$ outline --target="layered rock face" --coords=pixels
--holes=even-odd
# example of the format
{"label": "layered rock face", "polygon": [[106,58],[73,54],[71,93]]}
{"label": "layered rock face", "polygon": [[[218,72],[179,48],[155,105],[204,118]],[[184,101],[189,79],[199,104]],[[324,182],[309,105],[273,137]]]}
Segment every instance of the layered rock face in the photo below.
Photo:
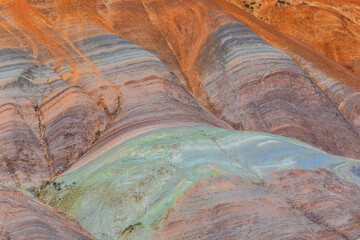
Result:
{"label": "layered rock face", "polygon": [[358,130],[360,121],[359,116],[360,103],[358,99],[360,91],[360,78],[351,71],[340,64],[324,56],[307,45],[295,38],[283,33],[260,21],[249,14],[240,10],[242,4],[234,4],[234,5],[222,0],[217,0],[220,5],[230,13],[257,33],[273,45],[287,53],[299,66],[304,69],[317,84],[331,99],[337,106],[339,110],[347,120],[351,122]]}
{"label": "layered rock face", "polygon": [[289,34],[303,41],[324,55],[342,64],[360,76],[360,51],[358,47],[360,43],[359,38],[360,31],[359,12],[359,5],[357,1],[351,0],[340,1],[330,0],[317,0],[313,1],[307,0],[291,0],[287,1],[269,0],[239,1],[241,0],[228,0],[233,4],[249,12],[261,20],[277,28],[282,32]]}
{"label": "layered rock face", "polygon": [[[137,9],[146,9],[153,23],[161,32],[177,58],[180,68],[184,74],[187,86],[209,111],[236,129],[254,131],[263,131],[299,139],[334,154],[343,155],[343,152],[354,152],[348,156],[355,157],[359,154],[355,143],[358,139],[358,131],[345,121],[336,107],[321,90],[313,82],[306,73],[302,70],[285,54],[271,46],[232,16],[232,12],[224,6],[221,1],[192,1],[171,1],[165,5],[156,1],[146,1],[141,5],[131,6]],[[146,45],[147,39],[140,40],[134,36],[141,34],[144,23],[137,25],[139,31],[133,32],[129,30],[123,32],[125,37],[135,39],[139,45]],[[335,139],[342,135],[351,141],[340,145]],[[161,49],[156,49],[155,53],[162,59],[164,55]],[[116,1],[108,6],[117,5],[120,1]],[[115,22],[114,29],[121,28]],[[120,5],[125,9],[129,5]],[[146,35],[150,39],[155,37]]]}
{"label": "layered rock face", "polygon": [[[184,237],[188,239],[198,239],[204,237],[214,239],[271,239],[356,239],[359,233],[357,229],[359,228],[358,217],[359,209],[352,208],[342,211],[339,202],[348,201],[356,204],[359,192],[353,188],[355,186],[341,181],[329,173],[317,171],[297,170],[282,171],[272,176],[265,182],[231,176],[214,177],[207,180],[200,180],[188,189],[179,199],[166,215],[158,233],[155,234],[155,239],[180,239]],[[347,219],[344,223],[340,224],[333,221],[339,217]],[[325,188],[321,188],[310,183],[312,181],[323,184]],[[337,192],[347,191],[346,196],[335,196]],[[190,211],[188,206],[191,206],[198,211]],[[314,190],[317,194],[308,194]]]}
{"label": "layered rock face", "polygon": [[1,187],[0,192],[0,230],[1,228],[0,237],[2,239],[67,239],[69,240],[74,239],[89,240],[94,238],[76,222],[69,217],[48,206],[45,205],[20,192],[15,192]]}
{"label": "layered rock face", "polygon": [[351,71],[323,56],[297,39],[281,33],[241,10],[234,1],[214,0],[151,1],[147,0],[90,0],[5,0],[0,2],[0,178],[0,237],[6,239],[289,239],[356,239],[360,237],[359,214],[359,163],[346,157],[360,159],[360,80]]}
{"label": "layered rock face", "polygon": [[356,239],[360,236],[359,207],[359,163],[355,160],[346,160],[329,155],[298,141],[263,133],[241,132],[203,126],[164,128],[138,133],[127,140],[119,140],[91,156],[86,156],[77,164],[50,184],[41,192],[40,199],[46,203],[61,209],[77,220],[96,237],[102,239],[291,239]]}
{"label": "layered rock face", "polygon": [[[104,28],[95,18],[87,15],[87,8],[74,2],[60,3],[52,8],[43,2],[32,5],[16,2],[6,4],[2,12],[19,25],[12,24],[4,20],[4,41],[10,45],[4,47],[3,56],[6,78],[2,79],[4,114],[8,127],[4,129],[4,139],[11,139],[7,144],[12,146],[3,145],[4,172],[8,172],[10,176],[4,173],[7,186],[22,186],[31,181],[34,186],[38,186],[65,170],[85,153],[107,128],[107,136],[129,131],[133,128],[155,124],[207,124],[226,128],[230,126],[215,118],[202,107],[196,98],[189,93],[172,72],[167,69],[161,61],[150,53]],[[20,46],[15,49],[9,47],[14,42],[12,32],[25,28],[20,37],[27,39],[22,44],[44,40],[37,46]],[[31,16],[31,28],[17,18],[14,12]],[[41,9],[45,9],[49,22],[40,22]],[[89,28],[84,20],[80,24],[76,21],[82,17],[94,23]],[[29,178],[27,174],[32,171],[36,172],[40,177]],[[61,21],[69,21],[69,25],[63,25]],[[16,71],[6,76],[13,67]],[[49,68],[54,61],[54,69]],[[49,20],[60,25],[53,25]],[[30,166],[24,161],[31,161]],[[63,13],[65,6],[68,12]],[[14,183],[9,182],[11,177]],[[44,42],[50,42],[50,46]],[[27,58],[22,57],[25,53]]]}

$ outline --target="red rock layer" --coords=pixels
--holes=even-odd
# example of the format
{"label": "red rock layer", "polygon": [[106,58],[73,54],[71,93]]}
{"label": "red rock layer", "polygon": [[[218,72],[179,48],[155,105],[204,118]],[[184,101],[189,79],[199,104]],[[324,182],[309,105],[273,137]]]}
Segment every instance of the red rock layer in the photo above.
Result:
{"label": "red rock layer", "polygon": [[[278,30],[259,20],[249,14],[230,4],[223,0],[216,0],[223,8],[249,27],[266,40],[276,47],[287,53],[295,62],[301,66],[332,100],[337,106],[339,110],[347,120],[351,122],[354,126],[360,129],[360,101],[358,101],[360,94],[360,78],[352,72],[344,67],[340,64],[324,56],[299,40],[289,35],[279,32]],[[241,7],[241,5],[237,4],[235,5]]]}
{"label": "red rock layer", "polygon": [[[244,20],[243,14],[222,0],[182,1],[150,1],[136,2],[111,1],[107,4],[95,1],[17,1],[3,1],[1,33],[3,41],[2,50],[2,84],[4,104],[12,103],[16,97],[15,107],[23,117],[24,139],[33,139],[31,150],[26,153],[31,159],[40,158],[38,183],[65,170],[85,152],[111,124],[106,136],[112,136],[136,127],[159,123],[174,124],[187,122],[228,126],[207,113],[182,86],[177,78],[154,56],[116,35],[120,34],[139,43],[156,54],[162,59],[170,59],[167,63],[179,76],[178,66],[184,74],[187,86],[209,111],[236,129],[269,132],[299,139],[334,154],[358,158],[360,154],[358,147],[360,140],[358,131],[341,116],[336,107],[302,70],[286,55],[265,42],[237,20]],[[359,121],[352,113],[357,113],[357,91],[351,93],[352,98],[344,100],[350,90],[346,90],[343,94],[332,98],[346,116],[356,126]],[[3,164],[4,179],[18,177],[17,186],[26,183],[26,176],[17,176],[16,169],[7,163],[23,160],[11,153],[5,155],[14,156]],[[126,11],[125,15],[116,22],[114,15],[122,16],[119,10]],[[22,152],[15,148],[6,148],[5,151]],[[33,130],[33,137],[26,133],[27,129]],[[126,26],[123,21],[132,21]]]}
{"label": "red rock layer", "polygon": [[148,9],[147,8],[142,0],[134,0],[130,1],[124,0],[112,0],[107,2],[107,4],[97,6],[98,11],[105,20],[105,21],[114,31],[114,32],[139,45],[158,56],[161,61],[175,73],[177,77],[181,82],[185,82],[184,77],[173,52],[170,45],[163,36],[163,32],[154,25],[151,17],[148,13]]}
{"label": "red rock layer", "polygon": [[44,205],[20,192],[12,191],[4,188],[0,188],[0,239],[14,239],[18,240],[27,239],[50,239],[55,240],[62,239],[66,240],[79,239],[83,240],[88,239],[95,239],[74,220],[51,207]]}
{"label": "red rock layer", "polygon": [[200,180],[186,191],[169,210],[163,221],[160,225],[159,230],[153,238],[158,239],[241,239],[355,239],[359,238],[360,223],[359,219],[360,209],[357,203],[360,196],[360,190],[358,186],[340,179],[335,175],[327,171],[295,170],[285,170],[274,174],[263,181],[233,177],[215,177],[208,180]]}
{"label": "red rock layer", "polygon": [[50,178],[58,175],[67,169],[93,145],[106,130],[105,139],[110,140],[114,137],[136,129],[153,125],[202,124],[230,128],[230,126],[213,116],[203,108],[196,98],[185,88],[179,80],[157,57],[131,42],[116,35],[113,29],[105,23],[99,12],[105,10],[91,1],[17,1],[4,1],[0,11],[2,15],[0,28],[1,38],[5,45],[0,45],[0,74],[1,100],[5,106],[12,105],[13,111],[4,110],[4,124],[1,141],[8,142],[1,147],[3,151],[1,168],[3,184],[9,187],[38,187]]}
{"label": "red rock layer", "polygon": [[[187,86],[209,111],[236,129],[256,131],[263,131],[294,138],[304,141],[331,153],[359,158],[359,132],[343,118],[335,105],[308,76],[285,54],[278,51],[265,42],[231,15],[227,13],[229,10],[219,1],[212,1],[208,0],[196,1],[187,0],[185,1],[144,1],[141,7],[145,7],[153,23],[161,32],[173,51],[184,74]],[[123,37],[133,37],[141,34],[141,31],[129,33]],[[338,136],[345,141],[338,141]]]}
{"label": "red rock layer", "polygon": [[[7,186],[15,186],[28,188],[34,186],[38,187],[51,177],[67,169],[94,141],[98,132],[104,131],[109,121],[106,115],[91,97],[85,92],[86,88],[72,88],[72,76],[79,75],[75,67],[75,62],[81,59],[68,41],[40,14],[26,1],[6,1],[2,3],[0,25],[1,39],[3,43],[0,47],[1,59],[0,67],[1,71],[1,101],[5,106],[10,104],[18,116],[12,115],[9,111],[2,113],[7,115],[2,123],[8,128],[2,128],[2,140],[13,147],[4,147],[2,162],[5,171],[12,176],[12,181],[2,182]],[[86,65],[85,61],[80,61],[79,67]],[[17,122],[21,119],[21,125],[12,123]],[[31,173],[36,170],[36,174]]]}

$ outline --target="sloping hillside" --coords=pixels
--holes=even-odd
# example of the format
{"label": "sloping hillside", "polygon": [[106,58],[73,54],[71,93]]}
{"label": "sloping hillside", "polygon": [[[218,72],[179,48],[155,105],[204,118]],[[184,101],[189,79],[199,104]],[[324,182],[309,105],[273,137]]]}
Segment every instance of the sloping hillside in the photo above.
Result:
{"label": "sloping hillside", "polygon": [[[0,199],[0,238],[7,239],[293,239],[360,239],[360,165],[356,159],[360,159],[360,80],[356,73],[356,53],[351,48],[335,46],[328,53],[324,37],[314,39],[315,45],[306,36],[314,31],[303,26],[291,32],[295,37],[283,33],[260,20],[274,24],[275,20],[290,29],[298,22],[284,22],[280,11],[292,11],[307,19],[309,12],[294,7],[295,3],[252,3],[218,0],[0,0]],[[328,16],[329,25],[334,17],[329,13],[330,3],[312,2],[297,5],[311,9],[319,5],[322,9],[317,16]],[[358,14],[357,10],[349,10],[350,4],[340,9],[349,18]],[[340,27],[342,32],[356,27]],[[353,66],[348,69],[338,62]],[[250,11],[256,18],[240,8]]]}

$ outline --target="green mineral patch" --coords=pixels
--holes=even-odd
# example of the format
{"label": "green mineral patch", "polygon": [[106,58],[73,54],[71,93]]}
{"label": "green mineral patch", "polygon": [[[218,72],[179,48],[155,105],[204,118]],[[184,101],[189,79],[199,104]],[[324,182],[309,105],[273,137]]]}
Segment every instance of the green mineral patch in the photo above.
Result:
{"label": "green mineral patch", "polygon": [[[62,210],[74,218],[85,228],[99,239],[149,239],[162,220],[169,208],[173,206],[176,200],[192,185],[201,179],[206,179],[216,175],[230,176],[232,175],[249,178],[260,178],[267,174],[280,169],[296,167],[313,169],[319,167],[333,171],[335,166],[343,166],[344,160],[329,155],[308,145],[292,139],[262,133],[234,131],[210,127],[199,126],[197,127],[175,127],[154,130],[134,137],[124,142],[115,142],[109,147],[86,160],[84,164],[69,170],[61,175],[42,189],[39,199]],[[344,174],[350,175],[345,168]]]}

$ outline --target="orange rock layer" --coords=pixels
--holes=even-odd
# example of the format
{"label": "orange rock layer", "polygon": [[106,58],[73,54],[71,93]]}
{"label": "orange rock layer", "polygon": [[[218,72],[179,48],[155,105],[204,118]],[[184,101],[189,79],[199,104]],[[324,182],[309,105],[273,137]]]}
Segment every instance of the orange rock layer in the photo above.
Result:
{"label": "orange rock layer", "polygon": [[261,20],[275,27],[282,32],[289,34],[303,41],[319,52],[332,59],[342,64],[358,75],[360,75],[360,50],[359,48],[360,42],[359,38],[360,34],[360,7],[358,1],[350,0],[339,1],[333,0],[286,0],[282,1],[274,0],[229,0],[227,1],[249,12]]}

